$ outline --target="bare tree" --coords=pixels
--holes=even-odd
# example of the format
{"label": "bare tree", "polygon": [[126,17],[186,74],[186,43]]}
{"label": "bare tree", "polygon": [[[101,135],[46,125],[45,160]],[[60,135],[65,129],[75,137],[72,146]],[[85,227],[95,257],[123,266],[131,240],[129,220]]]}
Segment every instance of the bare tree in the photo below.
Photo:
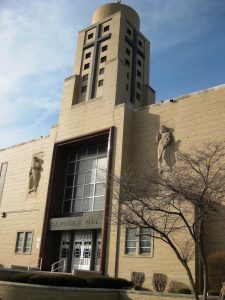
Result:
{"label": "bare tree", "polygon": [[131,170],[120,178],[112,176],[113,184],[113,192],[118,201],[117,206],[114,210],[120,223],[133,226],[148,228],[154,232],[154,238],[159,239],[169,245],[176,255],[180,262],[186,270],[195,299],[199,299],[197,286],[192,273],[189,263],[197,252],[202,265],[203,275],[203,300],[207,299],[208,281],[208,269],[204,244],[203,242],[204,232],[204,223],[212,212],[218,212],[218,208],[224,199],[225,191],[225,145],[213,143],[205,146],[203,150],[196,150],[189,154],[180,152],[177,155],[177,162],[173,172],[165,172],[161,174],[156,170],[150,169],[142,171],[142,175],[136,174]]}

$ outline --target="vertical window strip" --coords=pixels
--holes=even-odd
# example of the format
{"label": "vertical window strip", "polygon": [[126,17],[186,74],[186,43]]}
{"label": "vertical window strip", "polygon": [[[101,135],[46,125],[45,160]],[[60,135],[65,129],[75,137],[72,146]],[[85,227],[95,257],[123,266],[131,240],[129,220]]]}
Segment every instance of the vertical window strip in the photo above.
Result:
{"label": "vertical window strip", "polygon": [[6,175],[8,165],[7,161],[6,163],[2,163],[0,166],[0,202],[2,197],[4,186]]}

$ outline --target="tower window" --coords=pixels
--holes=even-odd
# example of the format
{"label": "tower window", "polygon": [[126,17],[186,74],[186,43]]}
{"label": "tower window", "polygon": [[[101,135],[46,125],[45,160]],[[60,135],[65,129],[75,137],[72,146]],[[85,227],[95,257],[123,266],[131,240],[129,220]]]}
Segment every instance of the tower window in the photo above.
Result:
{"label": "tower window", "polygon": [[138,75],[136,76],[141,77],[141,73],[138,69],[137,74]]}
{"label": "tower window", "polygon": [[125,64],[128,66],[130,66],[130,61],[126,59],[125,60]]}
{"label": "tower window", "polygon": [[100,61],[101,63],[106,62],[107,58],[107,56],[103,56],[103,58],[102,56]]}
{"label": "tower window", "polygon": [[137,88],[141,89],[139,88],[141,88],[141,83],[137,81]]}
{"label": "tower window", "polygon": [[129,91],[129,86],[130,85],[126,84],[126,91]]}
{"label": "tower window", "polygon": [[85,58],[86,59],[91,57],[91,52],[87,52],[89,53],[86,53]]}
{"label": "tower window", "polygon": [[102,47],[102,52],[106,51],[108,47],[107,45],[106,45]]}
{"label": "tower window", "polygon": [[86,75],[83,75],[82,79],[83,81],[87,81],[88,79],[88,74],[84,74]]}
{"label": "tower window", "polygon": [[129,57],[131,52],[127,47],[126,49],[126,53]]}
{"label": "tower window", "polygon": [[130,28],[127,28],[127,34],[130,35],[132,34],[132,32]]}
{"label": "tower window", "polygon": [[101,86],[103,86],[104,80],[99,80],[98,83],[99,88]]}
{"label": "tower window", "polygon": [[137,59],[139,60],[137,62],[140,67],[142,66],[142,64],[141,60]]}
{"label": "tower window", "polygon": [[104,27],[103,31],[105,32],[109,30],[110,26],[108,25]]}
{"label": "tower window", "polygon": [[138,40],[138,44],[141,48],[143,45],[143,44],[141,40]]}
{"label": "tower window", "polygon": [[140,94],[136,93],[136,99],[139,100],[140,100]]}
{"label": "tower window", "polygon": [[88,39],[92,39],[94,34],[92,33],[88,34],[88,38],[87,36]]}
{"label": "tower window", "polygon": [[84,65],[84,70],[88,69],[90,67],[90,63],[88,63]]}
{"label": "tower window", "polygon": [[99,75],[104,74],[104,68],[101,68],[99,71]]}
{"label": "tower window", "polygon": [[85,86],[82,86],[81,91],[81,93],[85,93],[87,90],[87,85],[83,85]]}

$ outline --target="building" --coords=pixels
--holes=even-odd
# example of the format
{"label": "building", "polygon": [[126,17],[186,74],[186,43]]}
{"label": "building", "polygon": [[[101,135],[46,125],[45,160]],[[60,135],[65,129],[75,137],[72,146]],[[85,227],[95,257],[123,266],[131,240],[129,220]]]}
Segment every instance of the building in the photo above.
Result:
{"label": "building", "polygon": [[[210,140],[223,140],[225,136],[224,126],[225,112],[225,85],[219,86],[187,95],[162,103],[155,104],[155,91],[149,86],[150,44],[140,31],[138,14],[131,8],[118,2],[101,6],[93,14],[92,25],[79,32],[75,63],[72,76],[65,79],[64,89],[58,125],[51,128],[49,136],[0,150],[0,236],[1,240],[0,251],[0,262],[4,267],[37,266],[42,258],[42,270],[50,270],[59,267],[60,271],[86,270],[102,272],[114,276],[129,278],[132,271],[141,271],[146,273],[146,281],[148,285],[154,272],[165,272],[171,280],[188,281],[186,274],[177,259],[168,247],[153,238],[149,241],[146,248],[140,246],[141,235],[135,238],[135,233],[112,222],[111,215],[113,203],[113,196],[107,188],[108,173],[119,175],[131,165],[141,168],[146,161],[157,163],[157,148],[155,137],[162,123],[173,130],[174,139],[179,150],[188,151],[194,145],[201,145]],[[224,234],[225,224],[222,219],[216,220],[217,225],[209,226],[208,239],[208,252],[225,249],[225,239]],[[198,265],[193,259],[192,270],[198,277]]]}

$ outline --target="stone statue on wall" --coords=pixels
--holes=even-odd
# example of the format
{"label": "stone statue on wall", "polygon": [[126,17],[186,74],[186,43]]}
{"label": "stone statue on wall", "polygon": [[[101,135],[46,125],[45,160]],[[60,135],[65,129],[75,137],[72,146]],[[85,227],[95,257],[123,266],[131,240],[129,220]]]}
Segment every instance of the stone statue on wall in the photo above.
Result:
{"label": "stone statue on wall", "polygon": [[29,173],[29,193],[34,192],[38,191],[37,190],[40,178],[40,176],[42,168],[42,160],[35,156],[33,159],[33,160]]}
{"label": "stone statue on wall", "polygon": [[158,145],[158,156],[159,168],[159,172],[162,173],[165,171],[171,171],[172,166],[171,165],[171,149],[172,139],[173,141],[172,135],[168,128],[164,125],[161,125],[161,129],[159,133],[158,133],[156,137],[156,141]]}

